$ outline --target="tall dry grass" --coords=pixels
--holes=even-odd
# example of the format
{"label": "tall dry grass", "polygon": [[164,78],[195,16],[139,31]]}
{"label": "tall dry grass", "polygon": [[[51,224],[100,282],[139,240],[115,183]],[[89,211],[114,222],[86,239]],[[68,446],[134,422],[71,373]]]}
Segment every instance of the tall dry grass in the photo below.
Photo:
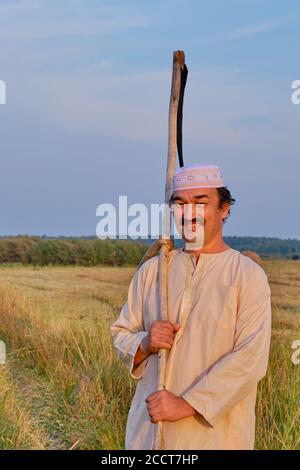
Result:
{"label": "tall dry grass", "polygon": [[17,397],[10,381],[6,375],[5,371],[2,367],[0,370],[0,450],[23,449],[44,449],[46,442],[42,432],[39,428],[38,424],[23,408],[21,400]]}
{"label": "tall dry grass", "polygon": [[49,321],[33,308],[31,303],[25,295],[10,287],[0,287],[0,337],[6,340],[8,354],[8,368],[12,386],[17,386],[20,393],[26,393],[26,406],[29,412],[38,418],[44,433],[48,436],[48,448],[70,448],[75,442],[76,448],[87,449],[117,449],[123,446],[125,421],[129,398],[133,390],[133,384],[114,353],[109,332],[109,321],[99,317],[98,321],[91,323],[72,320],[64,322]]}
{"label": "tall dry grass", "polygon": [[[109,327],[126,299],[127,289],[134,270],[125,268],[40,268],[0,268],[0,338],[7,342],[8,360],[6,366],[0,366],[0,378],[3,384],[0,395],[0,445],[7,448],[94,449],[119,449],[123,447],[127,414],[135,385],[113,350]],[[300,315],[299,294],[300,280],[299,261],[268,261],[263,264],[269,276],[272,291],[273,313],[273,335],[268,374],[259,386],[257,404],[256,449],[300,449],[300,366],[294,366],[291,360],[293,339],[300,339]]]}
{"label": "tall dry grass", "polygon": [[260,384],[258,391],[257,408],[256,445],[257,449],[271,449],[290,450],[300,449],[300,366],[294,365],[291,358],[293,351],[291,345],[295,339],[300,339],[300,261],[292,261],[274,260],[264,264],[271,285],[272,297],[273,330],[268,371],[266,376]]}

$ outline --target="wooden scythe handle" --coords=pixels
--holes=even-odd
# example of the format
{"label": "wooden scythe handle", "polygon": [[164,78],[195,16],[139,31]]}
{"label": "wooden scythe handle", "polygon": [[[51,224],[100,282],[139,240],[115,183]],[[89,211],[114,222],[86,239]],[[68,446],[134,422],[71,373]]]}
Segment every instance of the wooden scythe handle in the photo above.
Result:
{"label": "wooden scythe handle", "polygon": [[[172,193],[173,177],[175,173],[176,162],[177,127],[178,107],[180,98],[181,82],[181,76],[185,66],[185,55],[183,51],[175,51],[173,54],[173,65],[172,82],[169,109],[168,134],[168,155],[165,190],[165,204],[169,205],[170,200]],[[159,263],[159,284],[160,306],[161,320],[168,321],[168,284],[167,280],[168,272],[168,267],[169,247],[165,244],[160,248]],[[165,388],[167,352],[166,348],[158,351],[158,391]],[[163,437],[163,422],[159,422],[155,425],[154,448],[156,450],[164,448]],[[162,239],[170,239],[170,222],[169,211],[165,209],[163,217],[163,230]]]}

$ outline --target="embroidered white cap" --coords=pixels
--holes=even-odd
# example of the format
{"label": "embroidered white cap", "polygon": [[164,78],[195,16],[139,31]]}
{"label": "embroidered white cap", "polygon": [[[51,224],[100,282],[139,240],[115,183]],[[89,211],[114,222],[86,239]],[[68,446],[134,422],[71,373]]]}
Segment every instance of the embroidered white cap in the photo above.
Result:
{"label": "embroidered white cap", "polygon": [[196,164],[189,164],[191,165],[186,165],[177,169],[173,178],[173,191],[184,189],[207,188],[214,188],[223,187],[224,185],[223,179],[220,170],[218,166],[213,164],[206,165]]}

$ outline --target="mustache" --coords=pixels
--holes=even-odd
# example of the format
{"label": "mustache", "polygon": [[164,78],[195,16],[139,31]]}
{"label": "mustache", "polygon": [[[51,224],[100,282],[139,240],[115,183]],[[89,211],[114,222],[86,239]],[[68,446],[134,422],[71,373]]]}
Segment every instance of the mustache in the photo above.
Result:
{"label": "mustache", "polygon": [[185,219],[183,215],[180,221],[182,225],[186,223],[187,224],[199,224],[204,223],[204,218],[200,217],[198,217],[190,219]]}

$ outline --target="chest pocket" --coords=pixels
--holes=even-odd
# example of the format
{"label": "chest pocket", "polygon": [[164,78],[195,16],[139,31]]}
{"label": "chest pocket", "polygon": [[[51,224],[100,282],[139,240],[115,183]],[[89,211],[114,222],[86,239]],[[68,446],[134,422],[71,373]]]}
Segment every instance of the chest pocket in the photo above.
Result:
{"label": "chest pocket", "polygon": [[205,323],[213,325],[216,327],[227,329],[235,329],[236,321],[238,288],[235,286],[216,284],[208,288],[203,289],[198,298],[197,304],[193,306],[195,310],[193,313],[197,315],[197,320],[201,323]]}

